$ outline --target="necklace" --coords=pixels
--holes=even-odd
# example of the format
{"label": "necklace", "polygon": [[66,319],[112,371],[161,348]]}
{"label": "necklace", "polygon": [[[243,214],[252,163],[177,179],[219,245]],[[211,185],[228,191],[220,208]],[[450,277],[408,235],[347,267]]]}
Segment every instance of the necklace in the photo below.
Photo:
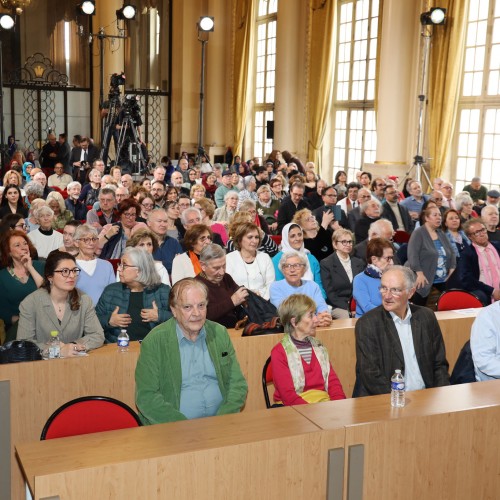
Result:
{"label": "necklace", "polygon": [[24,284],[29,280],[29,275],[19,276],[17,275],[14,267],[8,267],[8,271],[11,276],[16,280]]}

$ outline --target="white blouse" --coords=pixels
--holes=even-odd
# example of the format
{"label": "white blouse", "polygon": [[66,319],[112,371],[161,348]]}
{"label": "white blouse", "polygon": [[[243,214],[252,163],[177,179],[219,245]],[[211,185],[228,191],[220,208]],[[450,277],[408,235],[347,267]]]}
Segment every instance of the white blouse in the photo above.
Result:
{"label": "white blouse", "polygon": [[257,256],[251,264],[247,264],[243,259],[239,251],[235,251],[228,254],[226,258],[226,272],[230,275],[238,285],[243,286],[257,293],[268,301],[270,295],[269,288],[271,283],[275,281],[275,273],[272,261],[268,254],[261,252],[257,252]]}

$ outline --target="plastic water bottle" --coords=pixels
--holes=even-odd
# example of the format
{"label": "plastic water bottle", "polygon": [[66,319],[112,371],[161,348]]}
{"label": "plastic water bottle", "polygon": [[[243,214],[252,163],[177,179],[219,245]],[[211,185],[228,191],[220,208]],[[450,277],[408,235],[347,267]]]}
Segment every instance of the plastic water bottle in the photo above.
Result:
{"label": "plastic water bottle", "polygon": [[51,337],[48,348],[48,358],[51,359],[56,359],[61,357],[61,353],[60,355],[61,349],[60,342],[58,334],[58,331],[51,331],[50,333]]}
{"label": "plastic water bottle", "polygon": [[118,351],[123,353],[124,352],[128,352],[129,348],[129,337],[126,329],[121,329],[120,333],[117,339]]}
{"label": "plastic water bottle", "polygon": [[401,372],[401,370],[395,370],[395,372],[391,379],[391,407],[405,407],[405,382],[404,377]]}

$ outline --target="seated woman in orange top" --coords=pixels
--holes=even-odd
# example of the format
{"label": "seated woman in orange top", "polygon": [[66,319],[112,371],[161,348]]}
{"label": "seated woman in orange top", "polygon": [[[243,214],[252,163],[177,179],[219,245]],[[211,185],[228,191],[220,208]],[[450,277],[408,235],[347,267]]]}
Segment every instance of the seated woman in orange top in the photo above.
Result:
{"label": "seated woman in orange top", "polygon": [[301,294],[294,294],[285,299],[278,308],[278,314],[285,330],[285,334],[281,342],[274,347],[271,353],[271,362],[275,389],[274,398],[275,403],[281,403],[286,406],[291,405],[305,404],[342,399],[346,398],[340,382],[329,360],[328,351],[315,337],[315,333],[318,322],[316,314],[316,304],[309,296]]}

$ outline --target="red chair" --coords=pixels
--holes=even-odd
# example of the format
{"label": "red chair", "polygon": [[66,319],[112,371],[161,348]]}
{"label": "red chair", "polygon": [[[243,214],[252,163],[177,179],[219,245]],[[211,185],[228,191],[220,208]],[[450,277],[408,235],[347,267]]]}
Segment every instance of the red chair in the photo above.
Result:
{"label": "red chair", "polygon": [[481,308],[484,306],[477,296],[470,292],[458,289],[451,289],[442,293],[438,299],[437,304],[437,311],[447,311],[459,309],[476,308]]}
{"label": "red chair", "polygon": [[107,259],[107,261],[111,263],[113,267],[114,272],[116,275],[118,266],[120,263],[120,259]]}
{"label": "red chair", "polygon": [[86,396],[69,401],[56,410],[48,419],[42,431],[41,440],[72,436],[142,426],[137,414],[126,404],[113,398],[101,396]]}
{"label": "red chair", "polygon": [[273,383],[272,367],[271,362],[271,356],[266,361],[262,373],[262,384],[264,395],[266,406],[269,410],[272,406],[269,395],[269,389],[268,385]]}
{"label": "red chair", "polygon": [[410,236],[410,234],[405,231],[401,230],[396,230],[394,234],[393,239],[395,243],[401,244],[409,242]]}
{"label": "red chair", "polygon": [[349,315],[351,318],[355,318],[356,308],[357,304],[355,299],[352,296],[349,302]]}
{"label": "red chair", "polygon": [[272,240],[279,246],[280,245],[282,240],[282,236],[280,235],[269,235]]}

